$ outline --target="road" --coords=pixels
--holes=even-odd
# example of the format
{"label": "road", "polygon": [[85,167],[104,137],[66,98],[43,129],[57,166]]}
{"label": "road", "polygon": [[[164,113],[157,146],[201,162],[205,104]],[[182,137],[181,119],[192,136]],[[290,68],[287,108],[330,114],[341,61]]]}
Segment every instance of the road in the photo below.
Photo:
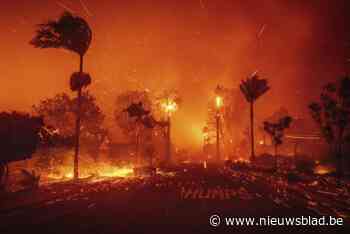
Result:
{"label": "road", "polygon": [[[63,182],[41,186],[37,191],[17,193],[2,199],[0,203],[0,234],[29,232],[33,233],[55,233],[94,234],[117,233],[255,233],[259,231],[273,233],[300,233],[301,229],[320,233],[341,232],[348,233],[350,229],[349,220],[350,209],[349,188],[347,184],[336,184],[332,178],[307,178],[304,182],[292,183],[288,182],[283,175],[273,175],[248,171],[229,171],[217,168],[208,169],[190,168],[185,168],[175,174],[165,174],[152,177],[113,178],[97,180],[87,179],[76,182]],[[344,218],[344,226],[257,226],[225,226],[225,217],[254,217],[258,219],[262,217],[295,217],[306,216],[319,217],[323,215]],[[209,217],[215,214],[221,217],[221,224],[216,227],[210,226]]]}

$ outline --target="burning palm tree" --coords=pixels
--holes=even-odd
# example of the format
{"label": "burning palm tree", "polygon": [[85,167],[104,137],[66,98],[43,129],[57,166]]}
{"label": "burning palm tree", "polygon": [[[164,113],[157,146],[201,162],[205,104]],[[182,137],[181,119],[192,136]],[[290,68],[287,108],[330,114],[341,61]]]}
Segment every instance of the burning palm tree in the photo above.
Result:
{"label": "burning palm tree", "polygon": [[79,71],[72,74],[70,84],[72,91],[77,91],[78,97],[78,107],[76,121],[76,138],[74,162],[74,178],[77,179],[79,175],[78,168],[79,142],[81,117],[80,113],[82,89],[91,83],[91,78],[89,74],[83,72],[83,63],[84,57],[90,45],[92,38],[92,32],[90,27],[86,21],[81,17],[72,15],[70,12],[64,12],[58,20],[50,20],[46,23],[38,25],[38,29],[35,36],[31,41],[30,44],[37,48],[62,48],[73,52],[79,55],[80,60]]}
{"label": "burning palm tree", "polygon": [[181,101],[181,100],[176,92],[172,92],[164,91],[163,95],[159,100],[160,102],[160,106],[166,116],[167,129],[166,134],[167,139],[166,150],[166,158],[165,162],[170,164],[171,160],[171,118],[174,113],[178,110],[178,106]]}
{"label": "burning palm tree", "polygon": [[241,91],[250,105],[250,115],[251,135],[250,133],[251,139],[251,160],[255,160],[254,141],[254,104],[256,100],[270,89],[267,80],[263,79],[259,79],[258,75],[255,72],[251,77],[241,81],[240,88]]}

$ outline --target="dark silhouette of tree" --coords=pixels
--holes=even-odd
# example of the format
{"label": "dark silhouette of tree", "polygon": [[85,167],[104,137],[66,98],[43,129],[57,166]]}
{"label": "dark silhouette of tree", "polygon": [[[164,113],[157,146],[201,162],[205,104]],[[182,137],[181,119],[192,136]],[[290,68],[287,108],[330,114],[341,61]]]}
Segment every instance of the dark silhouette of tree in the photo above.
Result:
{"label": "dark silhouette of tree", "polygon": [[81,17],[72,15],[71,13],[66,11],[61,16],[58,20],[50,20],[46,23],[38,25],[38,29],[36,32],[36,36],[31,40],[31,44],[39,48],[63,48],[74,52],[78,54],[83,57],[86,52],[89,48],[92,37],[92,32],[87,22]]}
{"label": "dark silhouette of tree", "polygon": [[[33,111],[43,117],[47,126],[49,133],[46,132],[46,135],[56,131],[56,136],[51,136],[51,141],[54,146],[71,146],[70,139],[74,139],[76,132],[74,129],[75,124],[74,119],[78,111],[78,98],[70,98],[66,93],[62,93],[50,98],[44,99],[37,105],[33,105]],[[81,143],[91,156],[93,156],[96,160],[98,153],[98,149],[99,147],[107,136],[107,131],[103,126],[103,124],[105,117],[100,108],[97,104],[94,96],[92,96],[89,92],[85,92],[80,98],[81,120]]]}
{"label": "dark silhouette of tree", "polygon": [[81,117],[80,112],[82,89],[91,83],[91,78],[89,74],[83,72],[83,60],[92,40],[92,31],[88,23],[81,17],[72,15],[70,12],[64,12],[58,20],[50,20],[46,23],[38,25],[38,29],[35,36],[30,43],[37,48],[62,48],[78,54],[80,59],[79,72],[72,73],[70,84],[72,91],[77,91],[78,102],[76,120],[76,141],[74,161],[74,178],[78,179],[78,167],[79,147],[80,127]]}
{"label": "dark silhouette of tree", "polygon": [[311,103],[309,107],[312,117],[319,126],[323,137],[330,146],[334,146],[336,150],[337,168],[337,172],[340,177],[343,173],[343,168],[342,164],[343,154],[343,145],[350,140],[349,123],[350,125],[350,77],[342,77],[336,82],[328,83],[323,89],[320,96],[320,101]]}
{"label": "dark silhouette of tree", "polygon": [[79,72],[75,72],[71,75],[70,82],[70,87],[72,91],[73,91],[81,92],[81,89],[90,85],[91,83],[91,78],[89,74],[87,73]]}
{"label": "dark silhouette of tree", "polygon": [[153,123],[149,114],[152,109],[153,105],[149,92],[136,90],[134,91],[127,91],[118,95],[116,99],[115,106],[114,117],[117,125],[128,139],[135,147],[135,158],[139,163],[141,156],[141,145],[143,145],[147,139],[145,135],[147,129],[146,124],[142,123],[145,121],[152,127]]}
{"label": "dark silhouette of tree", "polygon": [[72,108],[72,99],[65,93],[60,93],[51,98],[47,98],[40,101],[38,105],[33,105],[33,112],[44,117],[46,125],[56,129],[59,134],[66,136],[70,136],[74,135],[72,126],[74,125],[74,114]]}
{"label": "dark silhouette of tree", "polygon": [[250,133],[251,139],[251,160],[255,160],[254,141],[254,104],[257,99],[268,91],[270,88],[266,79],[259,79],[258,75],[255,73],[250,77],[245,80],[242,80],[240,85],[240,89],[247,101],[250,105],[250,115],[251,135]]}
{"label": "dark silhouette of tree", "polygon": [[[265,121],[270,122],[274,122],[278,121],[285,116],[289,116],[288,110],[285,107],[281,106],[278,110],[272,113],[273,114],[266,118],[265,117]],[[265,147],[266,143],[266,131],[264,130],[264,126],[259,126],[258,130],[261,132],[263,139],[263,144]]]}
{"label": "dark silhouette of tree", "polygon": [[[136,143],[140,133],[140,122],[135,120],[140,117],[138,115],[143,113],[137,113],[145,109],[149,112],[152,108],[152,102],[148,92],[141,91],[127,91],[117,96],[116,100],[115,105],[114,117],[117,125],[128,139]],[[137,105],[143,105],[138,107]]]}
{"label": "dark silhouette of tree", "polygon": [[128,139],[130,143],[135,146],[135,150],[136,160],[139,161],[143,155],[143,152],[148,157],[153,158],[157,151],[154,147],[154,138],[149,136],[161,135],[168,126],[167,121],[159,121],[161,112],[159,104],[155,102],[149,92],[135,90],[137,91],[127,91],[117,96],[114,115],[115,119],[117,125]]}
{"label": "dark silhouette of tree", "polygon": [[40,130],[44,124],[42,117],[31,116],[28,114],[24,114],[16,112],[9,113],[7,112],[0,112],[0,147],[2,151],[0,159],[0,186],[4,182],[4,178],[8,172],[7,164],[10,162],[23,160],[31,157],[36,150],[40,139],[39,134]]}
{"label": "dark silhouette of tree", "polygon": [[151,112],[149,111],[144,109],[142,101],[138,103],[133,103],[124,110],[125,111],[129,114],[127,115],[132,118],[135,117],[138,119],[142,119],[143,117],[148,115]]}
{"label": "dark silhouette of tree", "polygon": [[131,118],[135,118],[134,120],[139,123],[143,125],[143,127],[151,129],[156,127],[157,126],[163,126],[163,128],[166,124],[163,122],[155,120],[156,119],[152,116],[150,111],[145,109],[141,101],[140,103],[133,103],[129,106],[123,111],[127,112],[129,117]]}
{"label": "dark silhouette of tree", "polygon": [[289,116],[289,114],[288,110],[284,107],[280,107],[277,111],[273,112],[269,117],[264,120],[270,122],[275,122],[286,116]]}
{"label": "dark silhouette of tree", "polygon": [[[156,127],[160,127],[163,128],[168,126],[168,122],[162,121],[157,121],[153,116],[150,111],[145,109],[141,101],[140,103],[132,103],[123,111],[127,112],[127,113],[130,118],[134,118],[134,120],[141,128],[142,133],[144,140],[143,139],[144,147],[144,152],[148,158],[149,166],[154,169],[153,166],[153,160],[156,152],[154,142],[153,144],[152,136],[152,132]],[[135,143],[140,144],[140,140]],[[137,146],[137,150],[139,150],[139,146]],[[155,172],[154,170],[152,173]]]}
{"label": "dark silhouette of tree", "polygon": [[284,130],[289,127],[292,121],[292,119],[290,116],[286,116],[281,118],[276,122],[270,122],[266,121],[262,124],[264,124],[264,129],[270,136],[272,140],[272,142],[274,146],[275,166],[275,168],[276,172],[278,167],[277,156],[277,147],[283,143]]}

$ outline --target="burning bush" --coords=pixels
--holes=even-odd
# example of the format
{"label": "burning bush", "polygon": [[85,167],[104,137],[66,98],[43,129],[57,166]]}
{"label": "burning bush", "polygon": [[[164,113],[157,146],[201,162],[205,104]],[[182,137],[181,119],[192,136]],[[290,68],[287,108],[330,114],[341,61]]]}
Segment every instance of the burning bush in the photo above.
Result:
{"label": "burning bush", "polygon": [[[62,93],[54,96],[55,97],[44,99],[38,104],[33,106],[33,110],[34,112],[43,116],[48,127],[44,128],[50,133],[48,144],[41,145],[40,150],[42,151],[40,155],[40,161],[41,167],[49,167],[53,157],[57,161],[62,161],[62,155],[64,155],[68,149],[73,148],[75,141],[75,118],[77,111],[77,99],[69,97],[66,93]],[[80,141],[82,145],[82,151],[86,152],[96,160],[97,160],[100,146],[107,138],[107,130],[103,126],[105,116],[97,104],[94,96],[88,92],[84,92],[81,98],[81,134]]]}

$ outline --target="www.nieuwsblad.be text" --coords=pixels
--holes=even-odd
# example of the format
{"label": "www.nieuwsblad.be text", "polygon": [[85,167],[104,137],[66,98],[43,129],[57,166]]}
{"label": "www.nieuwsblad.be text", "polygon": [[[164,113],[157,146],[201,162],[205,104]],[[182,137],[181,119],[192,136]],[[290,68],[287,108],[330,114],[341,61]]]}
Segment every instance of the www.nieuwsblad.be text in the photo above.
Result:
{"label": "www.nieuwsblad.be text", "polygon": [[340,226],[344,225],[343,218],[339,217],[326,216],[318,217],[305,216],[295,217],[275,217],[269,216],[257,218],[251,217],[221,217],[218,215],[213,215],[209,217],[209,224],[214,227],[223,226],[221,225],[228,226]]}

